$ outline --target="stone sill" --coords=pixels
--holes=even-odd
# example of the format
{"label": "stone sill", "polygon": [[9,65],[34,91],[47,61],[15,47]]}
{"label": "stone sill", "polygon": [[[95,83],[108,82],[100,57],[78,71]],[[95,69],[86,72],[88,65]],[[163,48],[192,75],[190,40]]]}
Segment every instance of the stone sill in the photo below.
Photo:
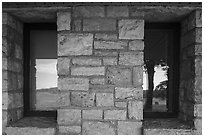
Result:
{"label": "stone sill", "polygon": [[200,134],[195,130],[193,130],[193,128],[187,124],[183,122],[178,119],[174,118],[170,118],[166,119],[145,119],[144,122],[144,127],[143,125],[144,131],[143,135],[189,135]]}
{"label": "stone sill", "polygon": [[11,124],[6,127],[5,134],[10,135],[52,135],[56,134],[56,127],[57,123],[55,119],[54,118],[42,117],[25,117]]}

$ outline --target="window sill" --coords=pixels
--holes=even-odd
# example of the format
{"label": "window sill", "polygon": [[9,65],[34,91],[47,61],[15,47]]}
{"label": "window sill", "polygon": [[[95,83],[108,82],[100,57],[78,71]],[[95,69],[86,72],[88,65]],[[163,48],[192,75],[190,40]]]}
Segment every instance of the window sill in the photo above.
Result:
{"label": "window sill", "polygon": [[192,135],[199,134],[198,132],[191,127],[185,123],[184,123],[178,119],[174,118],[169,118],[167,119],[145,119],[144,122],[144,127],[143,125],[144,131],[143,135]]}
{"label": "window sill", "polygon": [[46,117],[25,117],[7,126],[6,129],[5,134],[12,135],[54,135],[56,132],[56,120],[54,118]]}

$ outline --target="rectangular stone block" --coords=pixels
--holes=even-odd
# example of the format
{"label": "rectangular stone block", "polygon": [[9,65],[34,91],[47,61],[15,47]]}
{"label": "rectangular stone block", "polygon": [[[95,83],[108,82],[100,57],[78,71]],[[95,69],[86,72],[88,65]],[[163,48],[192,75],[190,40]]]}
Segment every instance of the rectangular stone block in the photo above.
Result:
{"label": "rectangular stone block", "polygon": [[111,85],[121,85],[119,86],[124,85],[131,85],[132,83],[132,79],[131,81],[132,76],[131,74],[131,70],[127,68],[122,68],[112,67],[108,67],[107,70],[106,75],[107,79],[107,83]]}
{"label": "rectangular stone block", "polygon": [[126,6],[108,6],[107,9],[107,17],[128,17],[129,15],[128,7]]}
{"label": "rectangular stone block", "polygon": [[140,40],[133,40],[135,41],[130,41],[129,44],[129,50],[135,51],[140,50],[144,50],[144,41]]}
{"label": "rectangular stone block", "polygon": [[87,107],[92,107],[94,106],[95,94],[95,93],[79,92],[72,92],[71,95],[71,104],[72,106]]}
{"label": "rectangular stone block", "polygon": [[58,58],[57,62],[57,66],[58,70],[57,69],[58,75],[69,75],[70,60],[69,58]]}
{"label": "rectangular stone block", "polygon": [[86,76],[101,75],[105,75],[105,67],[72,67],[71,70],[71,75],[79,75]]}
{"label": "rectangular stone block", "polygon": [[195,104],[194,107],[194,116],[197,117],[202,117],[202,104]]}
{"label": "rectangular stone block", "polygon": [[126,121],[118,121],[118,135],[141,135],[142,133],[142,122],[138,122]]}
{"label": "rectangular stone block", "polygon": [[143,52],[121,52],[119,55],[119,65],[130,65],[128,66],[142,65],[144,63]]}
{"label": "rectangular stone block", "polygon": [[114,19],[84,19],[83,22],[83,31],[115,31],[116,29],[116,20]]}
{"label": "rectangular stone block", "polygon": [[85,119],[102,119],[103,111],[101,110],[83,110],[82,113],[82,118]]}
{"label": "rectangular stone block", "polygon": [[194,28],[197,27],[202,27],[202,10],[197,10],[193,11],[190,15],[188,19],[188,29],[189,31]]}
{"label": "rectangular stone block", "polygon": [[44,92],[38,91],[40,92],[36,92],[36,100],[35,109],[38,110],[56,110],[58,107],[58,103],[59,97],[57,91],[55,92]]}
{"label": "rectangular stone block", "polygon": [[88,58],[82,57],[84,58],[74,58],[72,59],[72,63],[75,65],[79,65],[94,66],[100,66],[101,64],[101,59],[97,58]]}
{"label": "rectangular stone block", "polygon": [[94,41],[94,49],[110,49],[108,50],[113,49],[125,49],[127,46],[127,42],[121,41]]}
{"label": "rectangular stone block", "polygon": [[105,78],[92,78],[91,80],[90,78],[90,83],[93,84],[100,85],[104,85],[105,83]]}
{"label": "rectangular stone block", "polygon": [[59,126],[59,133],[62,134],[74,135],[82,133],[81,132],[81,126]]}
{"label": "rectangular stone block", "polygon": [[65,107],[70,106],[71,102],[70,104],[70,92],[62,92],[58,93],[59,98],[58,96],[58,107],[60,108],[61,107]]}
{"label": "rectangular stone block", "polygon": [[99,56],[107,56],[105,57],[110,56],[118,56],[118,53],[117,52],[109,51],[100,51],[96,50],[98,51],[94,51],[94,55]]}
{"label": "rectangular stone block", "polygon": [[144,20],[128,19],[122,19],[124,20],[120,20],[118,24],[119,30],[119,39],[143,39],[144,37]]}
{"label": "rectangular stone block", "polygon": [[114,87],[113,86],[103,85],[95,85],[90,87],[90,91],[92,92],[105,93],[103,92],[108,93],[113,93],[114,91]]}
{"label": "rectangular stone block", "polygon": [[104,113],[104,119],[115,120],[125,120],[127,116],[125,115],[127,114],[126,110],[105,110]]}
{"label": "rectangular stone block", "polygon": [[74,8],[73,11],[73,16],[76,17],[104,17],[105,15],[104,7],[102,6],[78,6]]}
{"label": "rectangular stone block", "polygon": [[143,102],[141,101],[129,101],[128,104],[128,118],[131,119],[142,120],[143,118]]}
{"label": "rectangular stone block", "polygon": [[87,91],[89,88],[89,79],[85,78],[60,78],[62,77],[58,78],[58,89],[61,90],[82,90]]}
{"label": "rectangular stone block", "polygon": [[115,107],[124,108],[128,107],[127,106],[127,102],[115,102]]}
{"label": "rectangular stone block", "polygon": [[143,82],[143,67],[141,66],[137,66],[139,67],[133,67],[133,85],[136,86],[142,86]]}
{"label": "rectangular stone block", "polygon": [[2,95],[2,109],[7,110],[7,109],[11,109],[23,107],[23,94],[21,93],[13,93],[3,92]]}
{"label": "rectangular stone block", "polygon": [[59,125],[80,125],[81,123],[81,110],[73,109],[58,109],[57,112],[58,114],[57,121]]}
{"label": "rectangular stone block", "polygon": [[20,59],[24,58],[23,57],[23,51],[22,47],[18,44],[16,44],[15,47],[15,51],[14,55],[15,53],[15,58]]}
{"label": "rectangular stone block", "polygon": [[142,88],[129,88],[115,87],[115,98],[118,99],[133,99],[142,100],[143,98],[143,92]]}
{"label": "rectangular stone block", "polygon": [[58,56],[64,56],[81,55],[92,55],[92,48],[93,38],[93,34],[81,34],[70,33],[66,34],[58,34]]}
{"label": "rectangular stone block", "polygon": [[103,64],[106,65],[117,65],[117,57],[106,57],[108,58],[103,58]]}
{"label": "rectangular stone block", "polygon": [[94,38],[98,40],[117,40],[117,34],[101,33],[96,33]]}
{"label": "rectangular stone block", "polygon": [[82,124],[82,134],[85,135],[115,135],[115,130],[113,126],[114,125],[108,122],[91,121],[84,121]]}
{"label": "rectangular stone block", "polygon": [[96,106],[100,106],[98,107],[105,106],[114,106],[114,102],[113,93],[97,93],[96,96]]}
{"label": "rectangular stone block", "polygon": [[71,17],[71,13],[69,12],[63,11],[65,12],[59,11],[61,12],[57,12],[57,30],[59,31],[66,30],[70,30]]}

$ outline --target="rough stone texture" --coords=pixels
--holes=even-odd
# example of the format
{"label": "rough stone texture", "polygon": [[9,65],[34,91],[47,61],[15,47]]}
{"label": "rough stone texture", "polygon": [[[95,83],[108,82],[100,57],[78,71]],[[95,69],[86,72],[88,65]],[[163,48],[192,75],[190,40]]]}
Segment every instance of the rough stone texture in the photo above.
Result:
{"label": "rough stone texture", "polygon": [[83,90],[87,91],[89,88],[89,80],[86,78],[58,78],[58,89],[61,90]]}
{"label": "rough stone texture", "polygon": [[82,21],[79,19],[73,21],[73,25],[72,30],[75,31],[81,31],[82,29]]}
{"label": "rough stone texture", "polygon": [[143,92],[142,88],[126,88],[116,87],[115,90],[115,98],[118,99],[133,99],[142,100],[143,98]]}
{"label": "rough stone texture", "polygon": [[58,34],[58,56],[62,56],[77,55],[92,55],[92,48],[93,38],[93,34],[80,34],[71,33],[67,34]]}
{"label": "rough stone texture", "polygon": [[143,70],[142,66],[138,66],[140,67],[133,67],[133,85],[136,86],[141,86],[143,83]]}
{"label": "rough stone texture", "polygon": [[202,117],[202,104],[195,104],[194,106],[194,110],[193,113],[194,111],[194,116],[197,117]]}
{"label": "rough stone texture", "polygon": [[105,78],[92,78],[90,81],[91,84],[102,85],[106,84],[105,83]]}
{"label": "rough stone texture", "polygon": [[194,130],[188,129],[144,129],[144,135],[193,135],[194,134],[193,131]]}
{"label": "rough stone texture", "polygon": [[121,41],[94,41],[94,49],[125,49],[127,46],[127,42]]}
{"label": "rough stone texture", "polygon": [[85,76],[100,75],[105,75],[105,67],[72,67],[71,70],[71,75],[80,75]]}
{"label": "rough stone texture", "polygon": [[58,58],[57,62],[57,66],[58,70],[57,69],[58,75],[69,75],[70,60],[69,58]]}
{"label": "rough stone texture", "polygon": [[126,68],[119,68],[113,67],[109,67],[107,70],[106,77],[107,75],[107,80],[108,84],[115,85],[131,85],[131,70]]}
{"label": "rough stone texture", "polygon": [[58,105],[59,96],[57,92],[36,92],[36,100],[35,109],[38,110],[56,110],[58,108],[59,104]]}
{"label": "rough stone texture", "polygon": [[112,19],[84,19],[83,22],[83,31],[115,31],[116,29],[116,20]]}
{"label": "rough stone texture", "polygon": [[144,41],[140,40],[133,40],[135,41],[130,41],[129,44],[129,50],[135,51],[140,50],[144,50]]}
{"label": "rough stone texture", "polygon": [[70,92],[62,92],[58,93],[59,98],[58,99],[59,108],[60,107],[65,107],[70,106],[71,102],[70,104]]}
{"label": "rough stone texture", "polygon": [[88,107],[93,107],[94,105],[95,95],[94,93],[78,92],[72,92],[71,95],[71,105],[73,106]]}
{"label": "rough stone texture", "polygon": [[196,27],[202,27],[202,11],[200,10],[195,10],[195,11],[191,13],[188,19],[188,30],[190,30]]}
{"label": "rough stone texture", "polygon": [[115,107],[124,108],[128,107],[127,106],[127,102],[115,102]]}
{"label": "rough stone texture", "polygon": [[73,12],[73,16],[76,17],[104,17],[105,15],[104,7],[102,6],[78,6],[74,8]]}
{"label": "rough stone texture", "polygon": [[103,64],[106,65],[117,65],[117,57],[106,57],[108,58],[103,58]]}
{"label": "rough stone texture", "polygon": [[128,17],[129,15],[128,11],[128,7],[126,6],[108,6],[107,9],[107,17]]}
{"label": "rough stone texture", "polygon": [[81,132],[81,126],[59,126],[59,133],[62,134],[74,135],[82,133]]}
{"label": "rough stone texture", "polygon": [[118,121],[118,135],[141,135],[142,131],[142,122],[138,122],[126,121]]}
{"label": "rough stone texture", "polygon": [[95,35],[95,39],[100,40],[117,40],[117,34],[113,34],[101,33],[96,33]]}
{"label": "rough stone texture", "polygon": [[119,64],[122,65],[131,65],[129,66],[142,65],[143,63],[143,52],[121,52],[119,55]]}
{"label": "rough stone texture", "polygon": [[129,119],[133,119],[142,120],[143,118],[143,102],[141,101],[129,101],[128,104],[128,117]]}
{"label": "rough stone texture", "polygon": [[101,110],[83,110],[82,113],[82,118],[85,119],[102,119],[103,111]]}
{"label": "rough stone texture", "polygon": [[112,93],[97,93],[96,96],[96,106],[100,106],[98,107],[103,106],[114,106],[114,99],[112,98],[114,98]]}
{"label": "rough stone texture", "polygon": [[16,108],[23,107],[23,94],[21,93],[13,93],[3,92],[2,95],[2,109],[6,110],[8,109],[12,109]]}
{"label": "rough stone texture", "polygon": [[57,30],[59,31],[66,30],[70,30],[71,17],[71,13],[69,12],[57,12]]}
{"label": "rough stone texture", "polygon": [[82,128],[82,134],[85,135],[115,135],[115,129],[114,129],[112,124],[108,122],[99,122],[89,121],[85,121],[84,123],[83,121]]}
{"label": "rough stone texture", "polygon": [[144,37],[144,20],[143,20],[127,19],[125,20],[120,20],[118,25],[119,29],[119,39],[143,39]]}
{"label": "rough stone texture", "polygon": [[125,120],[126,118],[126,114],[127,114],[126,110],[105,110],[104,113],[104,119],[117,120]]}
{"label": "rough stone texture", "polygon": [[88,65],[93,66],[100,66],[101,64],[101,60],[97,58],[88,58],[82,57],[84,58],[73,58],[72,63],[75,65],[83,65],[90,66]]}
{"label": "rough stone texture", "polygon": [[114,91],[114,87],[113,86],[105,85],[95,85],[90,87],[90,91],[98,93],[105,93],[103,92],[108,93],[113,93]]}
{"label": "rough stone texture", "polygon": [[94,51],[94,55],[99,56],[118,56],[118,53],[117,52],[105,51]]}
{"label": "rough stone texture", "polygon": [[80,125],[81,123],[81,110],[73,109],[58,109],[58,113],[57,111],[58,114],[57,121],[59,125]]}

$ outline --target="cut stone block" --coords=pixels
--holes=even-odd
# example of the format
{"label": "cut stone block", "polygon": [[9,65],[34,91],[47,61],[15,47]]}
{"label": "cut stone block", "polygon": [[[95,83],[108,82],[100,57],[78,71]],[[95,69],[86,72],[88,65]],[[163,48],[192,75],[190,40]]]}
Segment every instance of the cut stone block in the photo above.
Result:
{"label": "cut stone block", "polygon": [[138,122],[126,121],[118,121],[118,135],[141,135],[142,133],[142,122]]}
{"label": "cut stone block", "polygon": [[128,104],[128,115],[129,119],[133,119],[142,120],[143,118],[143,102],[141,101],[129,101]]}
{"label": "cut stone block", "polygon": [[108,6],[107,9],[107,16],[110,17],[128,17],[129,13],[128,12],[128,7],[126,6]]}
{"label": "cut stone block", "polygon": [[59,126],[59,133],[62,134],[75,135],[77,135],[81,133],[81,126]]}
{"label": "cut stone block", "polygon": [[112,93],[97,93],[96,96],[96,106],[114,106],[114,102],[113,95]]}
{"label": "cut stone block", "polygon": [[71,70],[71,75],[80,75],[85,76],[100,75],[105,75],[105,67],[72,67]]}
{"label": "cut stone block", "polygon": [[102,117],[103,111],[101,110],[83,110],[82,113],[82,118],[85,119],[102,119]]}
{"label": "cut stone block", "polygon": [[70,30],[71,17],[71,13],[69,12],[58,12],[57,15],[57,30],[59,31],[66,30]]}
{"label": "cut stone block", "polygon": [[57,66],[58,70],[56,71],[58,71],[58,75],[69,75],[70,60],[69,58],[58,58],[57,62]]}
{"label": "cut stone block", "polygon": [[127,46],[127,42],[121,41],[94,41],[94,49],[125,49]]}
{"label": "cut stone block", "polygon": [[57,121],[59,125],[80,125],[81,123],[81,110],[73,109],[58,109],[57,114],[58,112]]}
{"label": "cut stone block", "polygon": [[106,57],[108,58],[103,58],[103,64],[106,65],[117,65],[117,57]]}
{"label": "cut stone block", "polygon": [[125,120],[126,118],[126,114],[127,114],[126,110],[105,110],[104,113],[104,119],[115,120]]}
{"label": "cut stone block", "polygon": [[105,78],[92,78],[90,81],[91,84],[100,85],[104,85],[105,83]]}
{"label": "cut stone block", "polygon": [[95,93],[79,92],[72,92],[71,95],[71,102],[72,106],[88,107],[92,107],[94,106],[95,94]]}
{"label": "cut stone block", "polygon": [[113,34],[101,33],[96,33],[95,35],[95,39],[100,40],[117,40],[117,34]]}
{"label": "cut stone block", "polygon": [[127,65],[131,66],[142,65],[144,61],[143,52],[121,52],[119,55],[119,64],[122,65]]}
{"label": "cut stone block", "polygon": [[137,66],[139,67],[133,67],[133,85],[136,86],[142,86],[143,82],[143,70],[142,66]]}
{"label": "cut stone block", "polygon": [[76,17],[104,17],[105,15],[105,11],[103,6],[78,6],[74,8],[73,11],[73,16]]}
{"label": "cut stone block", "polygon": [[135,51],[140,50],[144,50],[144,41],[140,40],[133,40],[135,41],[130,41],[129,44],[129,50]]}
{"label": "cut stone block", "polygon": [[142,100],[143,98],[143,92],[142,88],[128,88],[116,87],[115,90],[115,98],[118,99],[135,99]]}
{"label": "cut stone block", "polygon": [[101,60],[97,58],[88,58],[82,57],[84,58],[73,58],[72,63],[75,65],[83,65],[90,66],[88,65],[93,66],[100,66],[101,64]]}

